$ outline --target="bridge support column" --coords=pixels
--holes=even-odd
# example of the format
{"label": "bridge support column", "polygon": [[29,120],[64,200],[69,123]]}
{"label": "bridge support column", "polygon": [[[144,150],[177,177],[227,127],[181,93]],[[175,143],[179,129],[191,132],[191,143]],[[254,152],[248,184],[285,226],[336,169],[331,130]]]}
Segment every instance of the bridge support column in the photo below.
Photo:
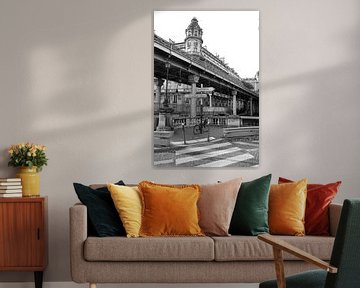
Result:
{"label": "bridge support column", "polygon": [[[159,131],[169,131],[173,128],[170,127],[172,126],[171,119],[171,114],[174,110],[170,107],[168,107],[168,103],[165,94],[162,98],[161,95],[161,86],[163,85],[164,81],[163,79],[158,79],[158,81],[156,89],[156,98],[159,94],[158,101],[159,99],[159,106],[158,104],[159,109],[158,124],[156,130]],[[168,85],[168,83],[165,84]],[[167,94],[167,92],[164,93]]]}
{"label": "bridge support column", "polygon": [[196,75],[189,75],[188,80],[190,82],[191,86],[191,94],[190,103],[191,107],[190,112],[190,116],[191,118],[195,118],[196,116],[196,85],[198,82],[200,77]]}
{"label": "bridge support column", "polygon": [[236,111],[237,109],[237,98],[236,100],[237,91],[235,90],[232,91],[233,101],[233,115],[237,115]]}
{"label": "bridge support column", "polygon": [[164,80],[160,78],[157,78],[155,81],[156,87],[154,103],[154,111],[159,111],[160,108],[161,88],[164,82]]}
{"label": "bridge support column", "polygon": [[250,106],[249,104],[250,110],[250,116],[253,116],[253,100],[251,96],[249,100]]}
{"label": "bridge support column", "polygon": [[212,94],[209,94],[209,106],[211,109],[212,105]]}

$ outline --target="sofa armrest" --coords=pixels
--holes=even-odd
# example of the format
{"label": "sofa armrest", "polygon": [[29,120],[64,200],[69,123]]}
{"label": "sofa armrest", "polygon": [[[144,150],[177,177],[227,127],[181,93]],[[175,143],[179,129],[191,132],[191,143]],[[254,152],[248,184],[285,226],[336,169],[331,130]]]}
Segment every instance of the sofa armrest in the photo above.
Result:
{"label": "sofa armrest", "polygon": [[340,218],[342,208],[342,204],[331,203],[329,208],[329,212],[330,230],[330,235],[334,237],[336,236],[338,225]]}
{"label": "sofa armrest", "polygon": [[80,204],[76,204],[69,209],[70,225],[70,262],[71,274],[73,281],[80,283],[85,282],[86,276],[86,265],[83,254],[83,246],[84,242],[87,238],[87,206]]}

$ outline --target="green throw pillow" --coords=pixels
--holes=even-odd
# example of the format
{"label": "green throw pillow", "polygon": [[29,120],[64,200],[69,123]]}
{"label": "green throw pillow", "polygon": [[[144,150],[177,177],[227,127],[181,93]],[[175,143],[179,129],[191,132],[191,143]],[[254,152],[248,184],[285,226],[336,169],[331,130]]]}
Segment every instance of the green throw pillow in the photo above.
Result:
{"label": "green throw pillow", "polygon": [[255,236],[262,233],[269,233],[268,220],[268,207],[269,191],[271,179],[271,174],[267,175],[249,182],[242,182],[237,198],[229,229],[229,233],[233,235],[251,235]]}

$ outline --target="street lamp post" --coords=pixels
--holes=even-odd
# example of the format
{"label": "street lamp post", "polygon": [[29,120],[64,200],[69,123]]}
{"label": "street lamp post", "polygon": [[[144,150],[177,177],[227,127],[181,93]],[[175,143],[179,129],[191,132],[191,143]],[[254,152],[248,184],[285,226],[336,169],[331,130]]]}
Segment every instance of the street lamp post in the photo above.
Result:
{"label": "street lamp post", "polygon": [[200,134],[204,133],[203,132],[203,99],[200,99]]}

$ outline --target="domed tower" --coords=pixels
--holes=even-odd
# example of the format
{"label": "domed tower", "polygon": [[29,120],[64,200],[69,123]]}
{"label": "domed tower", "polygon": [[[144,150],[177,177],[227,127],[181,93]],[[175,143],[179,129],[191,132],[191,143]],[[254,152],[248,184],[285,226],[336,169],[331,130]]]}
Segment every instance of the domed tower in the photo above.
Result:
{"label": "domed tower", "polygon": [[199,26],[197,18],[194,17],[191,21],[191,22],[185,31],[186,35],[185,42],[185,51],[191,54],[196,55],[201,55],[202,45],[203,42],[202,37],[203,32],[200,26]]}

